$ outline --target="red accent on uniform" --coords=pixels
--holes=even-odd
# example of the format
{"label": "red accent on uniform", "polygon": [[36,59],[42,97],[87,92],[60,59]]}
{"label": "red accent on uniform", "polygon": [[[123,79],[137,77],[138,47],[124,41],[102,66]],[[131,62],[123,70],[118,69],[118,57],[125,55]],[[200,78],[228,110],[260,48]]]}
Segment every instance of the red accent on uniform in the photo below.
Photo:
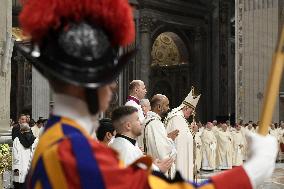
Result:
{"label": "red accent on uniform", "polygon": [[51,29],[55,30],[59,28],[68,26],[68,23],[64,23],[64,21],[68,21],[79,22],[84,20],[103,28],[107,33],[113,45],[117,45],[124,46],[132,43],[135,37],[135,28],[132,9],[127,0],[23,0],[24,6],[19,18],[21,26],[24,32],[32,37],[32,40],[39,42],[46,36]]}
{"label": "red accent on uniform", "polygon": [[252,189],[252,184],[251,186],[250,181],[244,169],[240,166],[241,167],[234,167],[236,168],[229,170],[231,171],[222,172],[222,173],[212,177],[211,179],[216,189],[239,189]]}
{"label": "red accent on uniform", "polygon": [[80,183],[80,178],[78,174],[76,174],[80,172],[77,169],[76,159],[72,153],[72,146],[70,141],[65,139],[61,142],[60,142],[58,146],[58,150],[59,158],[65,174],[65,178],[68,180],[67,185],[68,183],[68,188],[72,189],[76,189],[81,188]]}

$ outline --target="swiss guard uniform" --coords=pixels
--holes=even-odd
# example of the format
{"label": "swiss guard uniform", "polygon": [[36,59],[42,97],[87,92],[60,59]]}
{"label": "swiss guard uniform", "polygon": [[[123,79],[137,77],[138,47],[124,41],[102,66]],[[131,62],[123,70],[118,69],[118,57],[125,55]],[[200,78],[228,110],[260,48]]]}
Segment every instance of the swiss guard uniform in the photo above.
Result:
{"label": "swiss guard uniform", "polygon": [[[24,31],[31,36],[32,45],[28,48],[21,46],[17,47],[52,84],[57,82],[57,87],[63,83],[70,85],[81,86],[86,91],[85,96],[87,109],[86,114],[97,115],[99,110],[98,88],[114,80],[134,53],[130,52],[118,58],[119,48],[131,43],[134,38],[135,34],[132,10],[127,0],[26,0],[20,15],[20,22]],[[169,188],[178,189],[190,189],[194,188],[211,189],[227,188],[234,189],[252,189],[252,183],[243,166],[213,177],[203,184],[199,185],[184,181],[178,173],[174,180],[169,180],[160,173],[151,171],[151,159],[147,157],[140,159],[131,166],[124,167],[118,158],[118,154],[113,150],[101,144],[91,137],[92,123],[85,120],[80,116],[84,108],[78,109],[79,102],[72,104],[74,98],[67,95],[57,95],[54,114],[49,120],[35,152],[30,173],[26,181],[27,188],[45,189],[54,188],[62,189],[69,188],[128,189],[165,189]],[[61,102],[62,109],[56,109],[56,102]],[[144,168],[140,168],[139,164],[145,164]]]}

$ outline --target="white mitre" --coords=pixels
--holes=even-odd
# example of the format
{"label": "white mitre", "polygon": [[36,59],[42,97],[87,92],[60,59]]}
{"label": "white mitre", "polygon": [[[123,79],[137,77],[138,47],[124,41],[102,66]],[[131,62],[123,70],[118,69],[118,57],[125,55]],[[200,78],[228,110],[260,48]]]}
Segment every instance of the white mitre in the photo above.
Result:
{"label": "white mitre", "polygon": [[194,87],[192,87],[192,89],[188,95],[179,107],[181,108],[179,109],[181,109],[186,106],[190,107],[194,110],[196,107],[201,96],[201,94],[199,95],[195,95],[194,91]]}
{"label": "white mitre", "polygon": [[187,106],[193,108],[194,111],[196,107],[201,96],[201,94],[197,96],[197,94],[196,96],[194,92],[194,88],[193,86],[189,94],[188,95],[179,107],[172,109],[172,110],[165,119],[164,122],[164,123],[166,127],[168,123],[170,119],[171,119],[177,115],[178,114],[180,114],[180,110],[184,107]]}

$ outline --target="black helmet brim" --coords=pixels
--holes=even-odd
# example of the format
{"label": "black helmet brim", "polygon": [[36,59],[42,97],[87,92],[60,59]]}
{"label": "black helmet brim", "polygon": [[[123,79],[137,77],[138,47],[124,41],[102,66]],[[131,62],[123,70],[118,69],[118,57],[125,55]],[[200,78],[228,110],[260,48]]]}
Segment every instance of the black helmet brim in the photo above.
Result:
{"label": "black helmet brim", "polygon": [[79,66],[77,69],[73,67],[65,67],[70,65],[52,58],[49,54],[42,54],[38,57],[33,56],[32,49],[24,44],[15,44],[16,49],[42,74],[48,79],[50,78],[59,80],[72,85],[81,86],[85,88],[92,88],[94,89],[104,85],[110,83],[116,79],[119,75],[125,66],[127,66],[135,55],[137,51],[136,49],[130,51],[117,58],[113,58],[111,54],[103,60],[106,61],[105,64],[100,64],[102,65],[99,70],[80,69]]}

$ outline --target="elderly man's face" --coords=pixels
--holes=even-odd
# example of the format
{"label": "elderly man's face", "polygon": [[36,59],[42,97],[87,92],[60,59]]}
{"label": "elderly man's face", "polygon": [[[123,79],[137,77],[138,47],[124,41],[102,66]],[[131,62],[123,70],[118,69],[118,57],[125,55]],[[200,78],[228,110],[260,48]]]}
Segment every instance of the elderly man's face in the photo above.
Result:
{"label": "elderly man's face", "polygon": [[137,86],[136,90],[137,96],[140,100],[144,98],[145,97],[147,92],[146,87],[144,83],[145,82],[141,82],[139,86]]}
{"label": "elderly man's face", "polygon": [[141,108],[142,108],[144,114],[146,115],[148,111],[149,112],[151,109],[150,103],[146,102],[148,103],[145,103],[141,104]]}
{"label": "elderly man's face", "polygon": [[187,119],[191,116],[194,111],[191,107],[186,106],[186,107],[183,108],[184,117]]}

